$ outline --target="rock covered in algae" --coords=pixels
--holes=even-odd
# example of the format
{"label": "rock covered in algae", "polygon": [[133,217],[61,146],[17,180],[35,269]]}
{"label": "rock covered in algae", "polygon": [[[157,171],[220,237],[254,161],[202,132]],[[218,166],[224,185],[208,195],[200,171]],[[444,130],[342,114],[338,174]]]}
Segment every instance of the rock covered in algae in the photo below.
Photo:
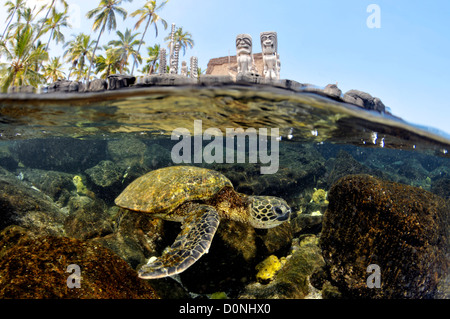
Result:
{"label": "rock covered in algae", "polygon": [[[270,255],[274,254],[281,255],[289,249],[292,239],[292,231],[289,223],[284,223],[276,227],[265,230],[256,230],[251,226],[238,222],[227,220],[222,220],[213,241],[208,254],[204,255],[192,266],[186,271],[180,274],[181,279],[186,288],[191,292],[208,294],[221,290],[227,291],[231,290],[235,291],[241,289],[254,277],[255,267],[258,263]],[[171,232],[167,231],[167,235]]]}
{"label": "rock covered in algae", "polygon": [[[324,217],[321,239],[321,246],[332,280],[345,296],[359,298],[432,298],[436,293],[438,284],[447,275],[449,262],[446,258],[449,246],[448,207],[443,199],[431,193],[418,188],[381,180],[368,175],[351,175],[343,178],[333,185],[328,194],[329,205]],[[381,288],[367,289],[367,267],[372,264],[380,266]]]}
{"label": "rock covered in algae", "polygon": [[106,235],[113,232],[113,224],[111,219],[107,212],[107,208],[104,202],[99,199],[95,199],[85,196],[74,196],[69,201],[69,215],[64,221],[64,227],[66,235],[82,240]]}
{"label": "rock covered in algae", "polygon": [[95,185],[104,188],[109,187],[115,184],[120,182],[122,175],[121,169],[113,162],[108,160],[103,160],[96,165],[90,168],[85,171]]}
{"label": "rock covered in algae", "polygon": [[239,296],[242,299],[292,299],[290,298],[299,299],[307,298],[315,288],[310,284],[310,278],[313,274],[321,269],[325,264],[318,243],[318,238],[314,235],[306,235],[293,241],[292,251],[278,271],[274,274],[273,279],[268,283],[255,282],[248,284]]}
{"label": "rock covered in algae", "polygon": [[36,168],[48,170],[53,170],[67,172],[73,172],[91,167],[106,157],[106,142],[99,140],[83,140],[74,138],[60,137],[56,138],[32,139],[17,141],[10,147],[11,153],[18,158],[22,164],[29,168]]}
{"label": "rock covered in algae", "polygon": [[[138,278],[136,272],[124,261],[109,250],[99,245],[84,242],[76,239],[64,237],[43,236],[37,237],[16,226],[11,226],[4,230],[0,234],[0,298],[21,298],[25,299],[46,298],[92,298],[96,299],[111,298],[159,298],[148,281],[144,281]],[[75,271],[68,269],[68,265],[78,265],[80,271],[79,288],[67,284],[74,283],[74,277],[69,278]]]}
{"label": "rock covered in algae", "polygon": [[277,256],[273,255],[271,255],[268,257],[256,266],[255,269],[258,271],[256,275],[256,279],[261,282],[266,282],[273,279],[273,278],[279,269],[280,270],[284,261],[285,260],[280,260]]}
{"label": "rock covered in algae", "polygon": [[61,235],[63,232],[63,225],[65,216],[57,205],[44,193],[32,185],[22,181],[13,176],[7,175],[1,175],[0,180],[0,230],[10,225],[19,225],[24,227],[37,233],[53,235]]}

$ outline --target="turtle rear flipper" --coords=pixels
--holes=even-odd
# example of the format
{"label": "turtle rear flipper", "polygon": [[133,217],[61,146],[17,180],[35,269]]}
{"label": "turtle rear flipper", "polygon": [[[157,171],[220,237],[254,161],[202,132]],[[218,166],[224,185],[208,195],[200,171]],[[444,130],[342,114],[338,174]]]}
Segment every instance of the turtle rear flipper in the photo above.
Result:
{"label": "turtle rear flipper", "polygon": [[165,251],[162,256],[151,262],[141,267],[139,271],[139,277],[145,279],[155,279],[178,274],[184,271],[197,261],[202,255],[208,252],[211,242],[218,227],[220,219],[218,213],[212,206],[204,205],[197,205],[187,216],[183,222],[181,231],[170,248]]}

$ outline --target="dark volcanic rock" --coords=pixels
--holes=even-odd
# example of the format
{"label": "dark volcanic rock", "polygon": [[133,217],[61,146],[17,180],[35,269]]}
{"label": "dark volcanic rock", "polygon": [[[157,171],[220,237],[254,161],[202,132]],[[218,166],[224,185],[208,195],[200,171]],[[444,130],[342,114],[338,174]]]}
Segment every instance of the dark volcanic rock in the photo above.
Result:
{"label": "dark volcanic rock", "polygon": [[54,82],[47,87],[47,93],[62,92],[78,92],[83,90],[84,86],[81,82],[77,82],[65,80],[56,80],[58,81]]}
{"label": "dark volcanic rock", "polygon": [[[109,250],[97,244],[93,244],[70,238],[49,236],[37,237],[32,236],[15,229],[6,229],[6,233],[0,233],[0,256],[0,298],[40,298],[93,298],[98,299],[109,298],[158,298],[154,290],[147,281],[139,279],[135,271],[124,261]],[[79,267],[81,278],[79,282],[79,288],[75,287],[69,288],[68,282],[73,283],[73,270],[68,269],[68,265],[75,265]]]}
{"label": "dark volcanic rock", "polygon": [[107,208],[104,202],[98,199],[92,199],[86,196],[78,196],[71,198],[69,202],[70,214],[65,220],[64,227],[66,234],[71,237],[83,240],[91,238],[103,236],[113,232],[113,228],[112,221],[107,212]]}
{"label": "dark volcanic rock", "polygon": [[88,91],[93,92],[100,92],[106,90],[108,85],[107,81],[103,79],[94,79],[93,81],[89,82],[89,84]]}
{"label": "dark volcanic rock", "polygon": [[34,232],[43,234],[60,235],[64,232],[62,226],[65,217],[59,208],[47,195],[28,184],[18,180],[16,177],[4,176],[0,176],[0,230],[10,225],[19,225]]}
{"label": "dark volcanic rock", "polygon": [[368,174],[380,177],[382,176],[382,172],[378,170],[370,168],[362,164],[357,161],[347,152],[341,149],[338,153],[334,162],[334,165],[328,177],[327,181],[329,186],[333,184],[338,180],[343,177],[347,175],[358,174]]}
{"label": "dark volcanic rock", "polygon": [[121,88],[128,87],[134,84],[136,80],[136,77],[129,75],[123,75],[115,74],[113,75],[109,75],[107,79],[108,84],[107,85],[107,89],[110,90],[120,89]]}
{"label": "dark volcanic rock", "polygon": [[96,164],[101,160],[106,158],[106,142],[97,140],[83,140],[71,138],[49,138],[47,139],[30,139],[15,142],[11,148],[11,152],[17,155],[18,158],[26,167],[67,172],[78,172],[87,168],[91,167]]}
{"label": "dark volcanic rock", "polygon": [[108,160],[104,160],[99,163],[93,167],[88,169],[85,171],[95,185],[105,188],[105,187],[109,187],[119,182],[122,176],[121,169],[113,162]]}
{"label": "dark volcanic rock", "polygon": [[55,202],[59,200],[61,196],[67,196],[69,192],[75,189],[73,182],[73,176],[72,174],[55,171],[48,170],[34,169],[22,169],[19,174],[22,173],[23,179],[24,181],[28,181],[34,186],[49,196]]}
{"label": "dark volcanic rock", "polygon": [[206,254],[187,270],[179,275],[185,287],[190,291],[197,293],[211,293],[219,291],[233,291],[240,290],[250,278],[250,275],[254,273],[254,267],[262,260],[272,254],[279,254],[286,253],[290,246],[293,237],[291,228],[289,223],[285,223],[271,229],[263,230],[256,230],[252,227],[248,225],[228,220],[222,220],[213,241],[208,254]]}
{"label": "dark volcanic rock", "polygon": [[368,110],[372,110],[384,113],[385,111],[385,106],[379,98],[373,97],[368,93],[356,90],[350,90],[344,94],[344,101],[348,103],[354,104],[364,108]]}
{"label": "dark volcanic rock", "polygon": [[[329,205],[324,217],[321,239],[321,246],[332,281],[345,296],[360,298],[431,298],[435,295],[439,282],[447,275],[449,262],[446,258],[449,246],[448,207],[443,199],[422,189],[391,182],[383,181],[367,175],[355,175],[343,178],[333,185],[328,194]],[[368,277],[367,267],[372,264],[379,265],[381,272],[381,288],[368,289],[366,281]]]}
{"label": "dark volcanic rock", "polygon": [[336,84],[328,84],[324,89],[324,93],[333,98],[340,98],[342,93],[342,91],[338,88]]}

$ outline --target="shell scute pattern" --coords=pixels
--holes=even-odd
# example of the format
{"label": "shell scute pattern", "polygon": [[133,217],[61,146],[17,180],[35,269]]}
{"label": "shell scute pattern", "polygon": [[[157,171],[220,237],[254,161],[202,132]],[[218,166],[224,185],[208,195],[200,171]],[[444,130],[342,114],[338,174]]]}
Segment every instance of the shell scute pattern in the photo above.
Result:
{"label": "shell scute pattern", "polygon": [[218,172],[203,168],[183,166],[168,167],[150,172],[138,178],[125,189],[115,201],[116,205],[129,209],[142,212],[153,213],[169,213],[185,201],[202,200],[209,198],[226,186],[233,186],[228,178]]}

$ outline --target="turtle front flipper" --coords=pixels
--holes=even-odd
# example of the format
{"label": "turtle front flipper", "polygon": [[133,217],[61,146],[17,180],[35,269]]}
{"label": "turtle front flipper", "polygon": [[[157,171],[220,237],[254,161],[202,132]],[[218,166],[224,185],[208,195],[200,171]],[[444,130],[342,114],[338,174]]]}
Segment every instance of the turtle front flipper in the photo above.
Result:
{"label": "turtle front flipper", "polygon": [[211,242],[218,227],[220,218],[217,212],[212,206],[204,205],[196,205],[189,213],[183,221],[182,227],[181,231],[170,248],[166,249],[161,257],[141,267],[138,273],[140,278],[147,279],[155,279],[178,274],[184,271],[197,261],[202,255],[208,252]]}

